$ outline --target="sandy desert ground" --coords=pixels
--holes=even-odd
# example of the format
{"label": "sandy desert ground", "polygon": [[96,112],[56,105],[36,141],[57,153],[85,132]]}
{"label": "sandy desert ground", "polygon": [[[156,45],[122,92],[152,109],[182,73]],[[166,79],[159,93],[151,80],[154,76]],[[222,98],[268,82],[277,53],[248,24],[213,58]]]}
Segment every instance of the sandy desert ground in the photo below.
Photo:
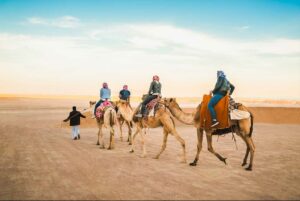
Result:
{"label": "sandy desert ground", "polygon": [[[246,149],[241,139],[237,137],[237,151],[231,136],[214,137],[214,146],[217,151],[227,158],[228,165],[225,165],[207,151],[205,139],[198,166],[194,167],[180,163],[181,145],[171,136],[169,137],[167,148],[159,160],[151,158],[159,151],[162,141],[162,128],[150,129],[146,139],[148,158],[140,158],[141,148],[138,137],[135,153],[130,154],[128,144],[119,140],[120,135],[116,134],[116,148],[112,150],[103,150],[96,146],[96,138],[97,129],[93,124],[93,119],[82,120],[81,139],[76,141],[71,140],[70,128],[60,123],[68,114],[72,105],[77,105],[81,110],[87,106],[87,102],[82,100],[60,100],[9,98],[0,98],[0,200],[33,199],[92,199],[121,200],[125,199],[148,200],[196,200],[209,199],[218,200],[222,199],[231,200],[239,199],[256,200],[300,200],[300,108],[251,108],[255,116],[255,124],[253,136],[256,147],[253,171],[249,172],[240,167]],[[178,124],[178,131],[186,142],[188,163],[193,160],[196,152],[196,136],[194,128]],[[106,142],[108,142],[108,131],[106,131]]]}

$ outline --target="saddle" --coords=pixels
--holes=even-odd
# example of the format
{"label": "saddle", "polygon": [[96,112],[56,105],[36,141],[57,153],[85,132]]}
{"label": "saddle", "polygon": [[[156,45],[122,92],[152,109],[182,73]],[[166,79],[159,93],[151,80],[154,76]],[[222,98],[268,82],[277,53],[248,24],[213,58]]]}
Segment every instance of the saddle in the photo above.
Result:
{"label": "saddle", "polygon": [[[229,119],[229,95],[226,95],[216,104],[214,108],[216,112],[217,116],[217,119],[219,123],[215,128],[218,129],[230,128]],[[203,98],[201,105],[200,114],[200,118],[201,122],[200,123],[200,127],[204,129],[211,129],[211,117],[210,112],[208,108],[208,104],[211,98],[212,98],[211,95],[204,95]]]}
{"label": "saddle", "polygon": [[[146,113],[148,117],[149,115],[150,114],[152,110],[154,110],[153,112],[153,116],[155,116],[155,113],[158,108],[159,108],[159,104],[158,104],[161,97],[159,95],[158,97],[152,100],[148,103],[146,105]],[[142,100],[146,100],[144,99],[149,95],[143,95]]]}
{"label": "saddle", "polygon": [[101,103],[100,106],[97,107],[96,112],[96,117],[99,119],[103,117],[103,115],[105,112],[109,107],[113,107],[113,104],[109,101],[105,101]]}

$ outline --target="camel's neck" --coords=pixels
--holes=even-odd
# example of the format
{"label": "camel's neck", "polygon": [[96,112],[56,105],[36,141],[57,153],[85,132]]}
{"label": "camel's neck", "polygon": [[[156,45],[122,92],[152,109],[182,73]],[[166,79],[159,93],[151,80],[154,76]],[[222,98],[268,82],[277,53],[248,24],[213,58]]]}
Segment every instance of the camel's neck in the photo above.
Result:
{"label": "camel's neck", "polygon": [[173,103],[168,106],[170,107],[168,107],[173,116],[181,122],[185,124],[192,125],[194,124],[194,114],[192,113],[186,113],[182,111],[182,110],[176,102],[173,102]]}

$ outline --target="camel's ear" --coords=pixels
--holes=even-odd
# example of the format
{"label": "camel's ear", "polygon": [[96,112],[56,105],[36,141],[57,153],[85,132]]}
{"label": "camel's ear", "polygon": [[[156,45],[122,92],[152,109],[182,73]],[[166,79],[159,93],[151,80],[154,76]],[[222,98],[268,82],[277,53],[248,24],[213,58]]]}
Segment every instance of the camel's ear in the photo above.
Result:
{"label": "camel's ear", "polygon": [[173,98],[170,98],[170,102],[174,101],[173,100]]}

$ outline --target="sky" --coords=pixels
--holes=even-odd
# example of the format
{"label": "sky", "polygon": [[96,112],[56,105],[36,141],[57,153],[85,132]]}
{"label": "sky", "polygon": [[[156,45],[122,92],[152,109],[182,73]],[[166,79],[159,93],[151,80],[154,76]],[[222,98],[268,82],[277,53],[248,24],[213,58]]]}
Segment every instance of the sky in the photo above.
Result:
{"label": "sky", "polygon": [[166,97],[200,97],[214,88],[217,70],[223,70],[229,81],[236,87],[233,96],[241,98],[254,98],[300,100],[300,1],[256,0],[97,0],[38,0],[0,0],[0,94],[84,95],[98,95],[103,82],[107,82],[113,95],[117,95],[124,84],[128,84],[133,96],[140,96],[148,92],[153,75],[159,75],[162,85],[162,95]]}

